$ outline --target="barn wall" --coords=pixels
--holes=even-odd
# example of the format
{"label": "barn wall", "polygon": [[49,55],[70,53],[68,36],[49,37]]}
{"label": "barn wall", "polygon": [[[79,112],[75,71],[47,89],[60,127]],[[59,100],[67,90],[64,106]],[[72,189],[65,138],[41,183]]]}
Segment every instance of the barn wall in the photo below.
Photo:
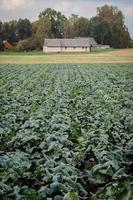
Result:
{"label": "barn wall", "polygon": [[43,52],[47,53],[47,47],[43,46]]}
{"label": "barn wall", "polygon": [[57,52],[61,52],[61,48],[59,47],[43,47],[43,52],[47,52],[45,53],[50,52],[54,52],[52,53]]}
{"label": "barn wall", "polygon": [[43,50],[43,52],[47,53],[48,52],[54,52],[52,53],[57,52],[90,52],[90,48],[88,46],[87,48],[77,47],[76,48],[70,47],[64,48],[66,47],[59,48],[61,47],[45,47],[44,45]]}
{"label": "barn wall", "polygon": [[62,52],[89,52],[90,50],[90,48],[88,48],[76,47],[77,48],[70,47],[64,48],[66,47],[62,47]]}

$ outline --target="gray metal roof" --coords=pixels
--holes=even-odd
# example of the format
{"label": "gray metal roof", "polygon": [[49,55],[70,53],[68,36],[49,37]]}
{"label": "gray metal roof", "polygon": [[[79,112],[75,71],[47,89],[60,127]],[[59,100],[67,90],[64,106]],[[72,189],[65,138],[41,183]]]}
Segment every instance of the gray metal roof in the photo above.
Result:
{"label": "gray metal roof", "polygon": [[72,39],[45,39],[44,46],[53,47],[90,47],[91,45],[93,46],[97,46],[97,45],[96,41],[92,38],[91,37],[85,38],[80,37],[78,38],[79,37]]}

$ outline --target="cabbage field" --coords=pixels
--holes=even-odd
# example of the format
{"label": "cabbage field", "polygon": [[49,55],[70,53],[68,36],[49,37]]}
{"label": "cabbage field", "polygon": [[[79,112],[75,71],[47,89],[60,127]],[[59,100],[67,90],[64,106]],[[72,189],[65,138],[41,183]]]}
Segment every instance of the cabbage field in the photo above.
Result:
{"label": "cabbage field", "polygon": [[1,64],[0,67],[0,200],[133,200],[133,64],[51,64],[21,65]]}

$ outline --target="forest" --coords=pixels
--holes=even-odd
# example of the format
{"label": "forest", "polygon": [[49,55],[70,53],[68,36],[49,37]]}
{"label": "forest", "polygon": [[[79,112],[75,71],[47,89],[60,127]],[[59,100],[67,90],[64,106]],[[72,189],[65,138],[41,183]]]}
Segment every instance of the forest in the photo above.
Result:
{"label": "forest", "polygon": [[72,14],[68,17],[63,14],[59,11],[53,10],[55,9],[48,8],[43,11],[38,15],[38,19],[32,23],[29,19],[24,19],[12,20],[8,22],[4,22],[0,21],[0,50],[4,50],[4,46],[3,41],[8,41],[14,46],[14,50],[21,51],[41,50],[43,45],[44,39],[47,38],[63,38],[86,37],[92,37],[98,42],[96,43],[102,44],[109,45],[114,48],[127,48],[133,46],[133,42],[131,39],[128,29],[125,24],[125,19],[122,12],[118,7],[114,6],[105,5],[97,8],[97,14],[89,19],[85,17],[76,15],[77,14]]}

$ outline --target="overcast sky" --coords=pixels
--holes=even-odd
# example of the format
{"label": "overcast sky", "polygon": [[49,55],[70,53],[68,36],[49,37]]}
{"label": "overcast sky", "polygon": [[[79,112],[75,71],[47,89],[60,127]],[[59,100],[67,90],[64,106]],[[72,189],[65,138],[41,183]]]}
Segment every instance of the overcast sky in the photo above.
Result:
{"label": "overcast sky", "polygon": [[133,37],[133,0],[0,0],[0,21],[8,21],[13,19],[26,18],[31,19],[29,20],[33,21],[37,19],[40,12],[49,7],[60,11],[68,16],[72,13],[84,16],[89,18],[96,15],[96,8],[105,4],[118,6],[119,9],[121,9],[125,17],[125,21],[130,33]]}

